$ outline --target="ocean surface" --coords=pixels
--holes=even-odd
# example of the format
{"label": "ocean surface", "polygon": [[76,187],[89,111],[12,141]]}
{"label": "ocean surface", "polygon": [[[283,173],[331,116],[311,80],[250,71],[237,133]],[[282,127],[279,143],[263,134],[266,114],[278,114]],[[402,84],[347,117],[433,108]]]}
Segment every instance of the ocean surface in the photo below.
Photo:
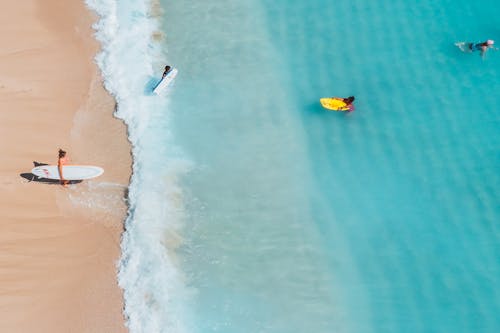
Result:
{"label": "ocean surface", "polygon": [[[134,156],[133,175],[129,190],[129,213],[122,242],[119,282],[125,293],[125,312],[131,332],[317,332],[444,332],[500,332],[500,51],[489,50],[483,59],[476,53],[462,53],[453,43],[494,39],[500,44],[500,2],[491,0],[337,0],[185,0],[181,1],[85,0],[101,17],[95,27],[103,48],[96,60],[102,70],[106,86],[118,102],[116,115],[127,123]],[[319,97],[355,95],[356,112],[329,112],[320,106]],[[166,97],[150,93],[167,63],[180,71]]]}

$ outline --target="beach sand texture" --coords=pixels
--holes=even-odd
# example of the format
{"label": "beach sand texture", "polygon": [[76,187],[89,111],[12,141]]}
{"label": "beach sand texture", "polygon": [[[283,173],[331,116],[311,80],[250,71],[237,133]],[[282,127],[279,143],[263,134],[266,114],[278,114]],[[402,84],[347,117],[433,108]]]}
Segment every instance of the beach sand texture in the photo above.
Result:
{"label": "beach sand texture", "polygon": [[[130,148],[126,138],[125,126],[112,116],[114,101],[102,87],[101,76],[92,60],[99,47],[92,35],[91,25],[96,19],[81,0],[22,0],[24,1],[2,1],[0,13],[2,23],[0,60],[0,152],[2,159],[0,170],[0,308],[0,332],[125,332],[122,293],[116,282],[116,265],[120,252],[119,244],[126,208],[124,199],[130,173]],[[105,169],[104,176],[64,188],[58,184],[28,180],[34,162],[56,164],[58,148],[67,150],[72,163],[98,165]]]}

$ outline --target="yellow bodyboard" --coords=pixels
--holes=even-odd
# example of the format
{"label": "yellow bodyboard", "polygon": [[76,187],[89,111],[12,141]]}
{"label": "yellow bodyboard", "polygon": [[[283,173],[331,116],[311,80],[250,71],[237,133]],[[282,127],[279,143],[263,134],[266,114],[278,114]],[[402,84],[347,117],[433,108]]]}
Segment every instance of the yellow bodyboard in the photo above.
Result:
{"label": "yellow bodyboard", "polygon": [[321,98],[320,101],[321,105],[325,108],[329,110],[338,111],[349,111],[350,109],[348,105],[340,98]]}

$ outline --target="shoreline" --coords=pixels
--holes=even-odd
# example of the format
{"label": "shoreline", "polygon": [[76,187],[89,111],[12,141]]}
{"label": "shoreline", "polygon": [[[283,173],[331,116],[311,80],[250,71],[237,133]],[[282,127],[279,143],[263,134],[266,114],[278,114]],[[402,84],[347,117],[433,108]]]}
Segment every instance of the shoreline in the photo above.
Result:
{"label": "shoreline", "polygon": [[[0,151],[5,158],[0,171],[0,223],[3,231],[0,237],[3,249],[0,253],[1,306],[3,314],[0,330],[7,332],[127,332],[123,315],[123,293],[117,282],[117,264],[120,254],[120,239],[127,210],[125,200],[132,164],[125,124],[113,116],[116,101],[104,90],[100,71],[93,60],[100,47],[94,36],[92,25],[98,18],[82,1],[62,2],[55,0],[28,0],[1,5],[4,28],[0,34],[2,39],[0,97],[3,108],[0,118],[0,129],[4,138],[0,144]],[[100,165],[106,171],[100,178],[65,187],[27,179],[34,162],[56,164],[59,147],[67,151],[72,163]]]}

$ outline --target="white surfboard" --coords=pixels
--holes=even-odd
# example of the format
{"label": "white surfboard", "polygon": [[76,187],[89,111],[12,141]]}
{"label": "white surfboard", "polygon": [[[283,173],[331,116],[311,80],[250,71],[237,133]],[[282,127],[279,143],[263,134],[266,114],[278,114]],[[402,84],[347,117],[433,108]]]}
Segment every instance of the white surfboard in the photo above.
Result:
{"label": "white surfboard", "polygon": [[176,68],[172,68],[167,74],[166,76],[162,78],[154,88],[152,91],[158,95],[162,95],[166,92],[168,87],[177,75],[178,71]]}
{"label": "white surfboard", "polygon": [[[74,165],[64,165],[63,168],[63,173],[64,179],[69,180],[81,180],[94,178],[99,176],[103,174],[104,170],[101,168],[96,166]],[[37,166],[31,170],[32,174],[40,178],[53,179],[60,179],[59,171],[57,165],[45,165],[43,166]]]}

